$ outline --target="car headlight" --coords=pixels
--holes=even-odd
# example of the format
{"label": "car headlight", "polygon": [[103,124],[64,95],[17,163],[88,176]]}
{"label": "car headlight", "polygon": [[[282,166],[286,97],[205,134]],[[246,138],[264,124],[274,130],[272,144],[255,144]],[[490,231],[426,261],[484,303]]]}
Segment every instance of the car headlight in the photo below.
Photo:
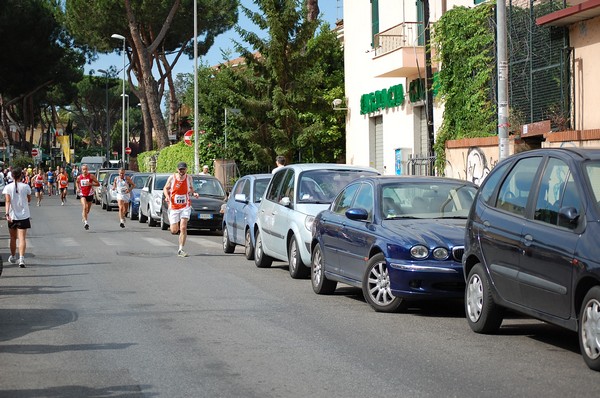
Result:
{"label": "car headlight", "polygon": [[449,255],[448,249],[442,247],[438,247],[433,250],[433,257],[437,260],[444,260],[448,259]]}
{"label": "car headlight", "polygon": [[315,217],[310,215],[305,217],[305,228],[310,232],[312,232],[312,226],[314,222]]}
{"label": "car headlight", "polygon": [[162,203],[161,202],[161,198],[159,197],[155,197],[154,200],[156,206],[159,207],[160,207]]}
{"label": "car headlight", "polygon": [[419,260],[424,259],[428,257],[429,252],[427,247],[423,245],[415,245],[410,249],[410,253],[412,257]]}

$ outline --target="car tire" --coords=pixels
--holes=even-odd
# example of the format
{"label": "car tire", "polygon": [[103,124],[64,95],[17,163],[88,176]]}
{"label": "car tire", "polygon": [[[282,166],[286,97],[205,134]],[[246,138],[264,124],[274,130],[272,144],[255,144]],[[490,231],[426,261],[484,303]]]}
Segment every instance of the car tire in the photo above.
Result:
{"label": "car tire", "polygon": [[228,253],[229,254],[234,252],[235,250],[235,244],[230,241],[228,233],[227,226],[225,225],[223,229],[222,240],[224,253]]}
{"label": "car tire", "polygon": [[150,209],[148,209],[148,225],[149,227],[153,227],[157,226],[157,222],[151,215]]}
{"label": "car tire", "polygon": [[140,223],[145,223],[147,220],[147,216],[146,216],[142,213],[141,206],[139,210],[138,221]]}
{"label": "car tire", "polygon": [[130,206],[129,213],[129,217],[131,221],[133,221],[137,219],[138,219],[138,217],[132,210]]}
{"label": "car tire", "polygon": [[254,255],[255,249],[251,239],[251,230],[250,228],[246,228],[245,235],[245,241],[244,248],[245,258],[248,260],[252,260],[254,259]]}
{"label": "car tire", "polygon": [[255,238],[256,245],[255,248],[255,256],[254,260],[256,267],[261,268],[269,268],[272,264],[273,260],[269,255],[264,254],[263,247],[262,238],[259,230],[257,230]]}
{"label": "car tire", "polygon": [[493,333],[498,330],[503,320],[503,316],[504,310],[494,302],[491,290],[491,284],[482,265],[478,262],[471,270],[468,275],[467,284],[465,291],[465,310],[468,323],[472,330],[477,333]]}
{"label": "car tire", "polygon": [[102,199],[101,197],[101,207],[103,210],[107,208],[105,207],[107,207],[105,202],[103,197]]}
{"label": "car tire", "polygon": [[335,290],[337,286],[337,282],[327,279],[324,272],[324,268],[323,255],[322,250],[320,244],[316,244],[312,252],[311,261],[311,282],[313,290],[316,294],[320,294],[324,295],[328,294],[332,294]]}
{"label": "car tire", "polygon": [[385,257],[381,252],[371,257],[367,263],[367,267],[364,274],[362,284],[362,289],[364,297],[367,302],[375,311],[388,313],[393,312],[397,312],[405,308],[404,301],[402,298],[396,297],[391,293],[390,280]]}
{"label": "car tire", "polygon": [[289,242],[288,247],[288,260],[289,270],[290,276],[294,279],[306,279],[310,274],[310,269],[303,262],[300,255],[297,240],[293,235]]}
{"label": "car tire", "polygon": [[164,217],[161,213],[160,226],[161,230],[163,230],[164,231],[169,229],[170,224],[168,223],[164,220]]}
{"label": "car tire", "polygon": [[579,337],[580,349],[585,362],[590,369],[600,371],[600,286],[595,286],[589,290],[584,299],[581,308],[579,316],[579,328],[578,333]]}

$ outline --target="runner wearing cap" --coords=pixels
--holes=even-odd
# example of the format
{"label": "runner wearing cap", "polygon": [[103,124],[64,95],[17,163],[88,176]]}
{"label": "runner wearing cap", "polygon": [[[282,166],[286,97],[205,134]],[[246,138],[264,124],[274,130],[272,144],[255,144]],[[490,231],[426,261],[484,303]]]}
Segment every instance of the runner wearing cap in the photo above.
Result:
{"label": "runner wearing cap", "polygon": [[179,233],[179,246],[177,254],[180,257],[187,257],[188,255],[183,249],[187,236],[187,225],[191,212],[190,194],[196,197],[200,196],[194,190],[192,179],[187,173],[187,164],[184,162],[179,162],[177,166],[178,172],[168,178],[163,190],[165,199],[168,203],[169,211],[170,230],[173,235]]}

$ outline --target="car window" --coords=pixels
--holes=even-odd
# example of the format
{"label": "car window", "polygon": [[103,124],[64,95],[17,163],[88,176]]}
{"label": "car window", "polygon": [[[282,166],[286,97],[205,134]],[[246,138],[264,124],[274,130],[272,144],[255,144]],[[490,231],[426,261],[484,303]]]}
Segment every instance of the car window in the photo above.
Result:
{"label": "car window", "polygon": [[[582,207],[579,193],[574,180],[572,174],[569,174],[568,178],[559,191],[559,209],[566,208],[570,207],[575,209],[578,214],[582,214]],[[574,229],[578,223],[572,224],[567,220],[559,217],[558,221],[558,225],[567,228]]]}
{"label": "car window", "polygon": [[541,179],[540,186],[535,206],[534,219],[555,225],[558,223],[558,211],[560,208],[560,196],[569,175],[569,167],[564,161],[554,158],[550,158],[547,164]]}
{"label": "car window", "polygon": [[324,169],[310,170],[302,173],[299,180],[299,187],[300,191],[298,197],[298,202],[311,203],[331,203],[341,190],[351,182],[363,176],[377,175],[375,172],[360,170]]}
{"label": "car window", "polygon": [[255,180],[254,183],[254,196],[253,201],[256,202],[260,202],[264,194],[270,180],[270,179],[266,178],[268,179],[263,179]]}
{"label": "car window", "polygon": [[285,197],[289,198],[291,203],[295,202],[294,201],[294,186],[295,172],[293,169],[289,169],[283,181],[281,192],[279,200]]}
{"label": "car window", "polygon": [[194,190],[201,195],[210,196],[217,196],[221,197],[226,195],[223,188],[219,181],[219,180],[212,178],[210,179],[193,177]]}
{"label": "car window", "polygon": [[365,183],[361,184],[360,188],[355,198],[354,202],[352,206],[355,208],[361,208],[366,210],[368,214],[368,217],[366,221],[371,221],[373,216],[373,210],[374,206],[373,202],[374,200],[373,187],[369,184]]}
{"label": "car window", "polygon": [[489,203],[490,198],[498,186],[500,181],[504,175],[510,164],[506,162],[502,164],[497,166],[496,166],[490,174],[486,178],[482,184],[480,188],[479,193],[481,198],[484,202]]}
{"label": "car window", "polygon": [[288,168],[278,172],[272,177],[272,181],[268,191],[265,196],[266,199],[270,201],[279,202],[280,198],[280,193],[284,178],[287,174]]}
{"label": "car window", "polygon": [[496,207],[520,216],[525,216],[526,206],[536,172],[543,157],[533,157],[520,160],[510,172],[500,187],[498,197],[496,203]]}
{"label": "car window", "polygon": [[133,176],[132,180],[136,187],[137,188],[142,188],[145,184],[148,178],[148,176],[143,176],[135,175],[137,176]]}
{"label": "car window", "polygon": [[345,188],[337,197],[332,207],[332,210],[334,213],[343,214],[350,208],[355,195],[359,188],[360,184],[352,184]]}
{"label": "car window", "polygon": [[243,189],[245,184],[246,186],[247,179],[245,178],[243,179],[238,180],[233,189],[232,194],[233,192],[233,197],[235,197],[235,195],[243,193]]}
{"label": "car window", "polygon": [[586,164],[585,168],[585,172],[594,197],[594,204],[598,210],[600,203],[600,162],[590,162]]}
{"label": "car window", "polygon": [[242,192],[246,197],[246,198],[250,199],[250,191],[251,185],[249,181],[247,180],[246,180],[242,188]]}
{"label": "car window", "polygon": [[156,190],[162,190],[164,187],[166,183],[169,176],[157,176],[155,177],[154,188]]}

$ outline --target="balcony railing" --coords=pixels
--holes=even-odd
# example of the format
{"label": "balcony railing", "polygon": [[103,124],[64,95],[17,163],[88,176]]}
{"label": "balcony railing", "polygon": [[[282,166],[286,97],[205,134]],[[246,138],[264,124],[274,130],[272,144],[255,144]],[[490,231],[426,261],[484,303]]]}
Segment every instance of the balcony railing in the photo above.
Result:
{"label": "balcony railing", "polygon": [[383,55],[403,47],[418,47],[424,45],[423,27],[424,27],[423,23],[413,22],[404,22],[375,35],[374,39],[375,57]]}

